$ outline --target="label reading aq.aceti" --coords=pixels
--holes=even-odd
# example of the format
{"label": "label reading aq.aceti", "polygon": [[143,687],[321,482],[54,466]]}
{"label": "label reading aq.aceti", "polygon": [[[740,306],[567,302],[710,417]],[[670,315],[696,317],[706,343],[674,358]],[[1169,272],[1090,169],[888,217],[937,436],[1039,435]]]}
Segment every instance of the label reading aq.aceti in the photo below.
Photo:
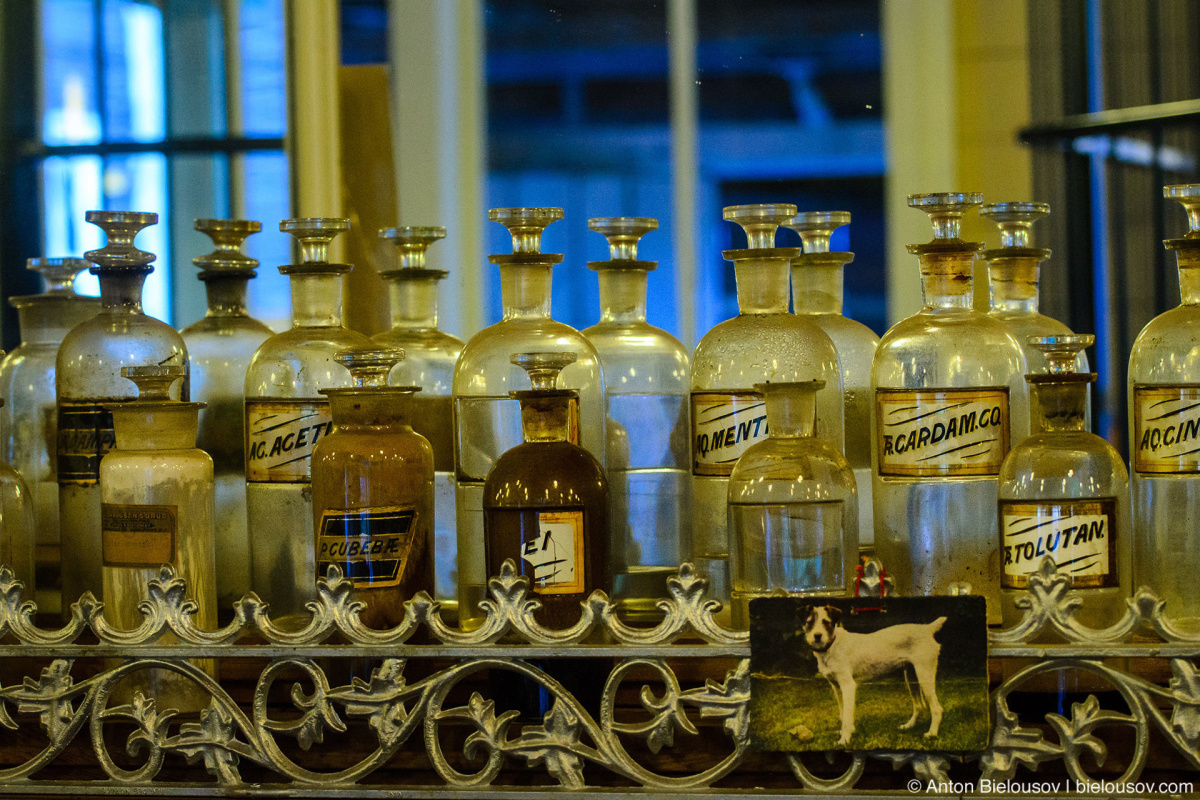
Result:
{"label": "label reading aq.aceti", "polygon": [[876,390],[879,471],[882,476],[928,477],[997,475],[1009,446],[1009,400],[1007,387],[976,389]]}
{"label": "label reading aq.aceti", "polygon": [[100,461],[115,445],[115,436],[111,411],[94,402],[75,402],[63,400],[58,405],[56,446],[57,478],[59,484],[94,485],[98,482]]}
{"label": "label reading aq.aceti", "polygon": [[101,503],[102,562],[105,567],[155,568],[175,562],[177,542],[177,507],[173,505],[150,505]]}
{"label": "label reading aq.aceti", "polygon": [[246,404],[246,479],[250,482],[279,482],[300,483],[309,482],[311,474],[311,455],[317,442],[332,432],[333,424],[328,402],[312,400],[259,400],[247,399]]}
{"label": "label reading aq.aceti", "polygon": [[742,392],[698,392],[692,394],[693,462],[693,474],[705,476],[728,476],[740,455],[752,445],[767,438],[766,406],[761,393],[746,391]]}
{"label": "label reading aq.aceti", "polygon": [[1134,385],[1134,443],[1133,466],[1137,472],[1156,474],[1200,474],[1200,384],[1183,385]]}
{"label": "label reading aq.aceti", "polygon": [[541,594],[574,594],[583,592],[585,587],[584,546],[583,536],[584,524],[584,512],[580,510],[539,512],[538,517],[538,531],[536,537],[528,539],[522,543],[521,557],[533,571],[531,584],[534,591]]}
{"label": "label reading aq.aceti", "polygon": [[327,510],[322,513],[317,539],[317,572],[319,577],[325,576],[329,565],[336,564],[356,588],[383,588],[397,586],[404,577],[406,565],[413,559],[417,513],[414,507],[382,507],[346,510]]}
{"label": "label reading aq.aceti", "polygon": [[1035,573],[1045,555],[1053,558],[1059,573],[1069,575],[1074,586],[1087,588],[1117,586],[1115,518],[1116,501],[1112,498],[1078,500],[1056,500],[1029,502],[1001,500],[1000,505],[1002,552],[1002,585],[1007,588],[1025,588],[1030,574]]}

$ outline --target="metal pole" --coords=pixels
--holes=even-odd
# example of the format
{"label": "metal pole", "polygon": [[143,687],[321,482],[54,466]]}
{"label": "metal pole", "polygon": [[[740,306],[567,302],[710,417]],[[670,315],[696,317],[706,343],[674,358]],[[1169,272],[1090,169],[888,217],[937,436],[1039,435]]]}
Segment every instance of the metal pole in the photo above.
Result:
{"label": "metal pole", "polygon": [[677,314],[679,338],[690,347],[694,345],[697,338],[695,310],[697,305],[696,281],[697,243],[701,226],[697,217],[698,149],[698,126],[697,17],[695,0],[669,0],[667,26],[669,58],[672,190],[675,211],[673,236]]}

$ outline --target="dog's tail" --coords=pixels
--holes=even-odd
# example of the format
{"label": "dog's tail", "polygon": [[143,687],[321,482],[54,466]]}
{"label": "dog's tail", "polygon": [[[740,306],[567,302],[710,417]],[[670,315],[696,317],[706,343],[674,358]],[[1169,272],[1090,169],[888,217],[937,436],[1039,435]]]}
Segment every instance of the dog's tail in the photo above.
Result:
{"label": "dog's tail", "polygon": [[936,619],[930,624],[931,632],[935,633],[939,631],[947,620],[947,617],[943,616]]}

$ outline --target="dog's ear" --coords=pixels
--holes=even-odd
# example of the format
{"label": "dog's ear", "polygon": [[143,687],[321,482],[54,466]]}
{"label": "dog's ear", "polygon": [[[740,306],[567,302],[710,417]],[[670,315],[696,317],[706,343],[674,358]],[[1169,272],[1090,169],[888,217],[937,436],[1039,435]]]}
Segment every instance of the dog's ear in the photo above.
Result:
{"label": "dog's ear", "polygon": [[834,606],[827,605],[825,608],[832,624],[836,626],[840,623],[843,615],[841,609]]}
{"label": "dog's ear", "polygon": [[813,610],[813,606],[806,604],[798,607],[796,615],[797,626],[802,629],[806,624]]}

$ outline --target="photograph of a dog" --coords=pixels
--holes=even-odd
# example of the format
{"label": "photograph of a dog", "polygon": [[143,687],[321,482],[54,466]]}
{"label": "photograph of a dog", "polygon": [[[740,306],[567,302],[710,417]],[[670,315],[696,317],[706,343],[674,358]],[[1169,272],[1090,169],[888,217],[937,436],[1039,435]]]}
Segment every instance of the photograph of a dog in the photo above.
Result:
{"label": "photograph of a dog", "polygon": [[771,597],[751,602],[751,674],[750,737],[755,749],[776,751],[908,749],[960,752],[984,750],[988,743],[989,723],[985,606],[982,597],[867,598],[845,599]]}

